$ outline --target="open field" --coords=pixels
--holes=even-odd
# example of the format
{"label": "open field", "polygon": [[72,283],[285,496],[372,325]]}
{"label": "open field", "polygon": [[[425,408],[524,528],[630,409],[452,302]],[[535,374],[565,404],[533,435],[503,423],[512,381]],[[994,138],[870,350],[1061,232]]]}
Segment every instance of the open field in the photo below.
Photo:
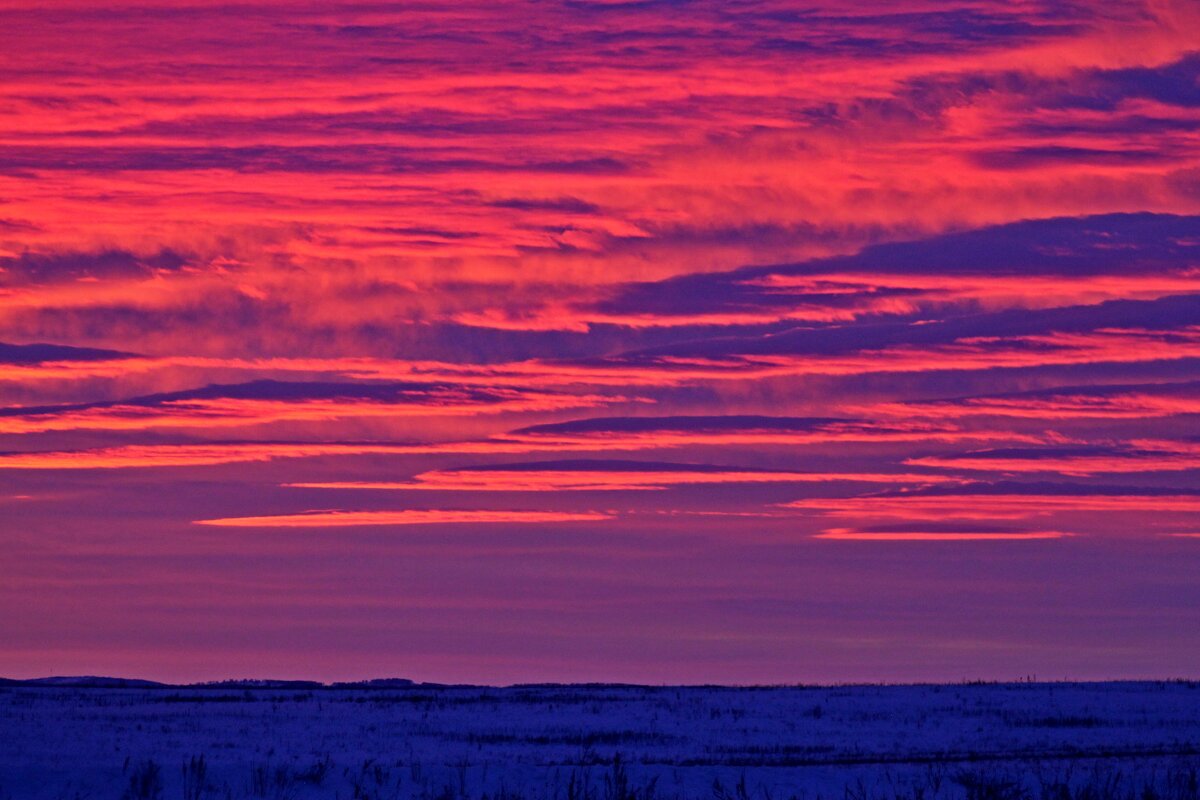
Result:
{"label": "open field", "polygon": [[1200,685],[1183,681],[1091,684],[1016,684],[746,688],[593,686],[459,687],[416,686],[395,689],[265,688],[0,688],[0,798],[370,798],[545,798],[549,800],[639,800],[681,798],[729,800],[952,798],[1196,798],[1200,748]]}

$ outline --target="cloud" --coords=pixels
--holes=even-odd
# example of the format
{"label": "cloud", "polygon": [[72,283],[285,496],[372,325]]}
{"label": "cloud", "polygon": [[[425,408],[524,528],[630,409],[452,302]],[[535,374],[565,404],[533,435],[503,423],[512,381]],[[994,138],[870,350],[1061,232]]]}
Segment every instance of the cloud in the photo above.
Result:
{"label": "cloud", "polygon": [[584,459],[465,467],[424,472],[407,481],[339,481],[295,483],[287,485],[303,488],[383,490],[421,490],[519,492],[562,491],[626,491],[663,490],[674,486],[708,484],[863,482],[895,484],[944,482],[951,479],[941,476],[898,473],[842,472],[804,472],[789,470],[773,470],[706,464]]}
{"label": "cloud", "polygon": [[27,252],[15,257],[0,257],[0,287],[27,284],[51,284],[82,281],[89,282],[117,279],[144,278],[177,272],[187,266],[186,258],[176,253],[164,250],[144,257],[121,249],[87,253],[55,252]]}
{"label": "cloud", "polygon": [[248,441],[244,442],[201,442],[182,444],[138,444],[80,450],[9,452],[0,453],[0,469],[122,469],[187,467],[270,461],[285,458],[314,458],[330,456],[427,453],[435,449],[431,446],[390,443],[354,442],[289,442]]}
{"label": "cloud", "polygon": [[589,450],[594,448],[586,442],[577,446],[550,441],[541,444],[504,438],[437,442],[353,441],[274,441],[252,440],[236,442],[219,441],[155,444],[132,444],[83,449],[0,452],[0,469],[107,469],[184,467],[263,462],[286,459],[388,455],[402,455],[521,454],[540,451]]}
{"label": "cloud", "polygon": [[942,441],[1002,437],[1028,438],[1016,433],[964,430],[954,426],[923,422],[878,423],[863,419],[841,418],[777,417],[758,415],[723,415],[719,416],[677,416],[597,417],[531,426],[513,431],[509,436],[515,440],[534,443],[549,442],[635,449],[695,445],[793,445],[838,442],[891,442]]}
{"label": "cloud", "polygon": [[711,339],[643,351],[575,366],[575,372],[591,371],[599,383],[623,375],[630,384],[652,381],[673,384],[707,381],[809,375],[853,376],[862,374],[1013,369],[1105,363],[1123,364],[1200,358],[1199,297],[1171,297],[1155,301],[1113,301],[1094,306],[1014,313],[1004,312],[948,321],[797,331],[753,337]]}
{"label": "cloud", "polygon": [[1040,540],[1065,538],[1074,534],[1053,530],[1030,530],[974,525],[925,523],[921,524],[858,528],[828,528],[813,537],[819,539],[849,541],[924,541],[935,542]]}
{"label": "cloud", "polygon": [[637,327],[766,324],[791,320],[815,323],[846,323],[860,318],[925,316],[934,313],[1022,308],[1053,308],[1120,299],[1148,299],[1195,292],[1200,239],[1195,238],[1200,218],[1144,214],[1122,214],[1090,217],[1026,221],[898,243],[875,245],[853,255],[766,267],[756,267],[619,287],[607,298],[548,309],[548,316],[562,327],[609,324]]}
{"label": "cloud", "polygon": [[68,346],[42,343],[34,344],[13,344],[0,342],[0,371],[9,366],[42,368],[55,364],[73,362],[110,362],[134,357],[132,354],[109,350]]}
{"label": "cloud", "polygon": [[1192,108],[1200,107],[1200,90],[1196,79],[1200,72],[1200,53],[1191,53],[1176,61],[1152,67],[1134,67],[1100,72],[1093,76],[1094,85],[1100,91],[1087,94],[1081,94],[1074,98],[1076,104],[1094,108],[1100,102],[1111,108],[1130,98],[1143,98],[1170,105]]}
{"label": "cloud", "polygon": [[39,407],[13,407],[0,409],[0,433],[18,433],[76,429],[133,430],[161,427],[201,427],[256,424],[288,420],[329,420],[350,417],[395,417],[405,415],[434,416],[575,408],[604,402],[600,396],[528,392],[506,387],[485,388],[426,383],[328,383],[263,380],[239,384],[209,386],[197,389],[110,401]]}
{"label": "cloud", "polygon": [[1136,445],[1080,445],[1033,448],[1007,448],[971,451],[963,453],[905,459],[905,463],[914,466],[1003,473],[1050,472],[1079,476],[1109,473],[1141,473],[1200,469],[1200,443],[1188,442],[1146,441]]}
{"label": "cloud", "polygon": [[458,172],[561,174],[593,176],[619,174],[629,171],[629,165],[610,157],[516,161],[494,161],[466,158],[445,158],[432,154],[418,159],[411,148],[379,146],[358,147],[300,146],[283,147],[263,145],[234,147],[68,147],[9,147],[0,158],[0,173],[46,170],[64,170],[102,173],[139,171],[160,172],[216,170],[244,173],[275,172],[326,175],[365,173],[396,175],[416,174],[431,175]]}
{"label": "cloud", "polygon": [[1003,150],[988,150],[977,152],[973,157],[977,163],[989,169],[1003,170],[1044,168],[1049,165],[1060,165],[1068,163],[1098,167],[1117,165],[1141,165],[1161,163],[1174,160],[1170,154],[1160,149],[1132,150],[1111,150],[1092,148],[1048,145],[1040,145]]}
{"label": "cloud", "polygon": [[576,513],[540,511],[404,509],[392,510],[352,511],[348,510],[318,511],[270,516],[242,517],[196,520],[195,524],[222,527],[287,528],[316,528],[339,527],[462,524],[533,524],[588,521],[604,521],[612,518],[610,514],[599,512]]}
{"label": "cloud", "polygon": [[931,400],[919,400],[900,403],[878,403],[861,407],[863,412],[904,417],[932,417],[999,416],[1045,420],[1070,419],[1141,419],[1200,413],[1200,382],[1185,381],[1147,384],[1114,384],[1058,387],[1053,389]]}
{"label": "cloud", "polygon": [[968,484],[957,487],[923,489],[906,492],[891,492],[842,498],[808,498],[787,503],[783,507],[815,511],[826,518],[869,519],[941,524],[949,520],[1023,520],[1063,513],[1082,514],[1097,512],[1108,514],[1135,514],[1147,519],[1153,515],[1192,514],[1200,510],[1200,496],[1175,489],[1150,489],[1138,487],[1071,486],[1065,485],[1004,483]]}

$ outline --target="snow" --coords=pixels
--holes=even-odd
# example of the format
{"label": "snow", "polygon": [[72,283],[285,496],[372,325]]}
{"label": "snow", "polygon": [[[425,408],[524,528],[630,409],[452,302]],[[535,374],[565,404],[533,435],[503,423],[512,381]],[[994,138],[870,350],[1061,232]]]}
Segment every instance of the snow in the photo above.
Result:
{"label": "snow", "polygon": [[[0,687],[0,798],[120,798],[149,760],[161,767],[162,797],[479,798],[485,793],[568,800],[570,780],[589,787],[595,800],[611,800],[616,756],[635,790],[654,780],[657,798],[736,798],[740,783],[750,799],[822,798],[924,796],[959,796],[970,773],[1013,776],[1029,787],[1100,768],[1142,775],[1200,763],[1200,684],[1183,682],[735,688],[605,686],[324,688],[296,690],[262,685],[152,688]],[[183,763],[202,758],[204,778],[184,777]]]}

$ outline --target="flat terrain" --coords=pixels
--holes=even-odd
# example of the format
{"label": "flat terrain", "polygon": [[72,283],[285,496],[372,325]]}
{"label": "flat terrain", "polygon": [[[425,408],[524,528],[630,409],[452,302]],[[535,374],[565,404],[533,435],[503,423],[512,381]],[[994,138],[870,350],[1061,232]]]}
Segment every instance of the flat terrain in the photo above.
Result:
{"label": "flat terrain", "polygon": [[1193,797],[1200,751],[1200,684],[1179,682],[745,688],[700,687],[554,686],[497,688],[416,686],[396,689],[166,688],[0,688],[0,798],[335,798],[552,798],[556,800],[637,800],[651,797],[747,800],[906,798]]}

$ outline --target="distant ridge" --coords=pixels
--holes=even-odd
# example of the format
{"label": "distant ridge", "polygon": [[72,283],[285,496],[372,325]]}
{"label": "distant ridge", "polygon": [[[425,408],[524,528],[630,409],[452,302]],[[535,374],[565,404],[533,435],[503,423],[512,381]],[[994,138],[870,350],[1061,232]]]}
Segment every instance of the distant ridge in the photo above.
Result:
{"label": "distant ridge", "polygon": [[4,685],[59,687],[68,688],[170,688],[169,684],[149,680],[96,676],[53,676],[26,680],[3,679]]}
{"label": "distant ridge", "polygon": [[326,684],[318,681],[275,679],[232,679],[184,684],[174,684],[148,680],[102,676],[52,676],[30,679],[14,679],[0,677],[0,687],[56,688],[153,689],[268,689],[291,690],[334,689],[391,689],[440,687],[445,684],[417,683],[410,679],[400,678],[384,678]]}

